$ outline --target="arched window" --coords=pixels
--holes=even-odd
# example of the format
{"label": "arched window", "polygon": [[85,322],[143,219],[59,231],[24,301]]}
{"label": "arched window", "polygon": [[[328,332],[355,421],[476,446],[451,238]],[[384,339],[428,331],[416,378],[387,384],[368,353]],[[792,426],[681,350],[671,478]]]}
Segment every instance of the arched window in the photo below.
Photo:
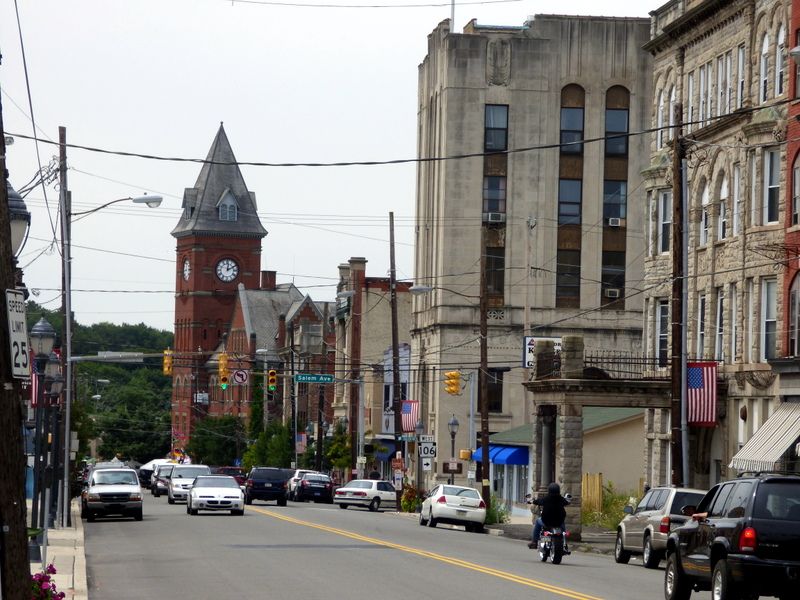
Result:
{"label": "arched window", "polygon": [[781,96],[784,92],[785,66],[786,55],[785,48],[785,30],[783,25],[781,23],[777,36],[776,50],[775,69],[775,97]]}
{"label": "arched window", "polygon": [[622,86],[615,86],[608,89],[606,95],[605,126],[605,150],[606,156],[628,156],[628,136],[630,92]]}
{"label": "arched window", "polygon": [[710,222],[709,221],[709,187],[707,182],[703,188],[701,199],[701,211],[700,234],[699,245],[704,246],[708,243]]}
{"label": "arched window", "polygon": [[759,92],[759,102],[762,103],[767,100],[769,58],[769,38],[767,34],[765,34],[762,40],[760,60]]}
{"label": "arched window", "polygon": [[723,175],[723,177],[720,188],[719,201],[718,227],[717,232],[719,241],[727,238],[728,232],[728,215],[729,193],[729,189],[727,176]]}
{"label": "arched window", "polygon": [[238,215],[238,206],[235,199],[231,193],[227,189],[218,205],[219,215],[219,221],[237,221]]}
{"label": "arched window", "polygon": [[561,154],[582,155],[583,151],[583,143],[578,143],[584,139],[584,113],[585,93],[582,87],[571,83],[563,88],[561,94],[560,135]]}
{"label": "arched window", "polygon": [[791,225],[797,225],[800,221],[800,209],[798,205],[800,205],[800,153],[795,158],[792,171],[792,187],[791,210]]}
{"label": "arched window", "polygon": [[657,99],[657,117],[656,121],[657,135],[657,148],[660,149],[664,146],[664,96],[663,91],[659,91]]}

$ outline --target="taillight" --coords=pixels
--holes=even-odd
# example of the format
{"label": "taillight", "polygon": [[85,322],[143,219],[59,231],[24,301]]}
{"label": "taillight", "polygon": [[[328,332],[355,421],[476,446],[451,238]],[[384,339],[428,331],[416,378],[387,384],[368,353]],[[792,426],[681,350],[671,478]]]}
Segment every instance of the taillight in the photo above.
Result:
{"label": "taillight", "polygon": [[486,507],[485,501],[481,500],[478,506],[478,508],[483,509],[487,508]]}
{"label": "taillight", "polygon": [[304,480],[301,483],[301,484],[303,487],[307,487],[308,485],[308,481]]}
{"label": "taillight", "polygon": [[746,527],[741,533],[739,539],[739,547],[741,552],[755,552],[757,545],[757,534],[755,529],[751,527]]}
{"label": "taillight", "polygon": [[437,503],[444,504],[446,504],[447,501],[445,496],[441,496],[437,499]]}
{"label": "taillight", "polygon": [[330,489],[332,487],[330,483],[326,483],[325,486],[326,489]]}
{"label": "taillight", "polygon": [[668,534],[670,531],[670,525],[671,521],[669,516],[664,516],[660,522],[659,532],[663,534]]}

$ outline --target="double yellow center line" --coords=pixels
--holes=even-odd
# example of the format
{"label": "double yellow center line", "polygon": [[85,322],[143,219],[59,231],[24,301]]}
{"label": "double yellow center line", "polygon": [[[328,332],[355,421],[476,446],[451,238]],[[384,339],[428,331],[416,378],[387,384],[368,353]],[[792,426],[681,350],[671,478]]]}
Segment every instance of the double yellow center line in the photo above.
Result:
{"label": "double yellow center line", "polygon": [[405,552],[488,575],[576,600],[603,600],[598,597],[585,594],[539,581],[471,562],[375,538],[364,536],[353,532],[298,519],[279,513],[249,506],[249,510],[287,522],[331,533],[352,539]]}

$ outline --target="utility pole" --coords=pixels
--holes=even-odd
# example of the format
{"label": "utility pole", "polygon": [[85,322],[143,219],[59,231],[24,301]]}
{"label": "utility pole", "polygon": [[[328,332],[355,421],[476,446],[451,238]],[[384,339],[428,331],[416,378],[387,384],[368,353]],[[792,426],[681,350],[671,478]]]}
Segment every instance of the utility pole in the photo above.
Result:
{"label": "utility pole", "polygon": [[682,368],[684,352],[682,330],[682,326],[685,321],[685,308],[683,300],[684,270],[683,223],[684,223],[682,162],[685,157],[685,148],[682,136],[682,103],[677,103],[673,106],[675,126],[673,137],[672,168],[672,232],[671,236],[672,258],[671,322],[671,406],[670,421],[671,435],[670,439],[671,449],[671,485],[676,486],[685,486],[685,474],[683,470],[683,447],[681,433],[682,391],[684,384],[682,377]]}
{"label": "utility pole", "polygon": [[[0,463],[3,473],[0,479],[0,598],[7,600],[23,600],[30,597],[30,581],[25,510],[25,459],[22,436],[22,400],[19,386],[13,377],[10,350],[10,335],[7,318],[0,320],[0,432]],[[2,116],[2,103],[0,95],[0,292],[0,313],[7,313],[6,291],[14,289],[15,281],[12,263],[11,230],[7,186],[5,135]]]}
{"label": "utility pole", "polygon": [[[398,324],[395,255],[394,222],[394,214],[390,211],[389,216],[390,238],[390,294],[392,349],[393,399],[395,446],[396,450],[400,448],[401,439],[403,434],[402,417],[402,407],[399,359]],[[396,509],[399,513],[401,509],[402,485],[396,491]]]}
{"label": "utility pole", "polygon": [[62,256],[64,260],[62,271],[62,363],[65,383],[64,392],[64,407],[61,426],[64,444],[63,457],[63,469],[59,480],[62,486],[61,499],[61,524],[66,527],[69,523],[70,513],[70,495],[71,402],[73,391],[73,379],[71,356],[71,295],[66,292],[71,289],[71,245],[66,241],[71,240],[70,222],[71,198],[68,189],[67,175],[66,130],[65,126],[59,126],[59,198],[61,210],[62,242]]}
{"label": "utility pole", "polygon": [[488,325],[487,321],[488,299],[486,248],[486,227],[481,223],[480,250],[480,291],[479,306],[480,366],[478,374],[479,400],[479,408],[481,416],[481,446],[482,450],[481,463],[482,496],[488,510],[491,505],[491,497],[489,477],[489,440],[488,373]]}
{"label": "utility pole", "polygon": [[299,467],[298,461],[297,448],[296,405],[296,393],[295,370],[295,358],[294,351],[295,342],[294,327],[294,321],[289,323],[290,343],[290,360],[291,382],[290,394],[291,416],[291,440],[294,456],[294,469]]}

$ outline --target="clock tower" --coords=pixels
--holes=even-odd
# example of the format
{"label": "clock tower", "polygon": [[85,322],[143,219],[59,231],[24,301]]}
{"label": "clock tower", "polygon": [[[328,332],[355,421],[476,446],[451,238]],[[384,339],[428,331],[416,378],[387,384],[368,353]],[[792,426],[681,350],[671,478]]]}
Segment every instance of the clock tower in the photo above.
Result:
{"label": "clock tower", "polygon": [[259,288],[261,241],[267,234],[258,217],[255,194],[248,190],[221,123],[194,187],[185,189],[180,220],[171,233],[176,239],[176,269],[172,417],[173,445],[181,446],[188,441],[194,421],[208,410],[208,371],[206,364],[229,329],[239,284],[248,289]]}

